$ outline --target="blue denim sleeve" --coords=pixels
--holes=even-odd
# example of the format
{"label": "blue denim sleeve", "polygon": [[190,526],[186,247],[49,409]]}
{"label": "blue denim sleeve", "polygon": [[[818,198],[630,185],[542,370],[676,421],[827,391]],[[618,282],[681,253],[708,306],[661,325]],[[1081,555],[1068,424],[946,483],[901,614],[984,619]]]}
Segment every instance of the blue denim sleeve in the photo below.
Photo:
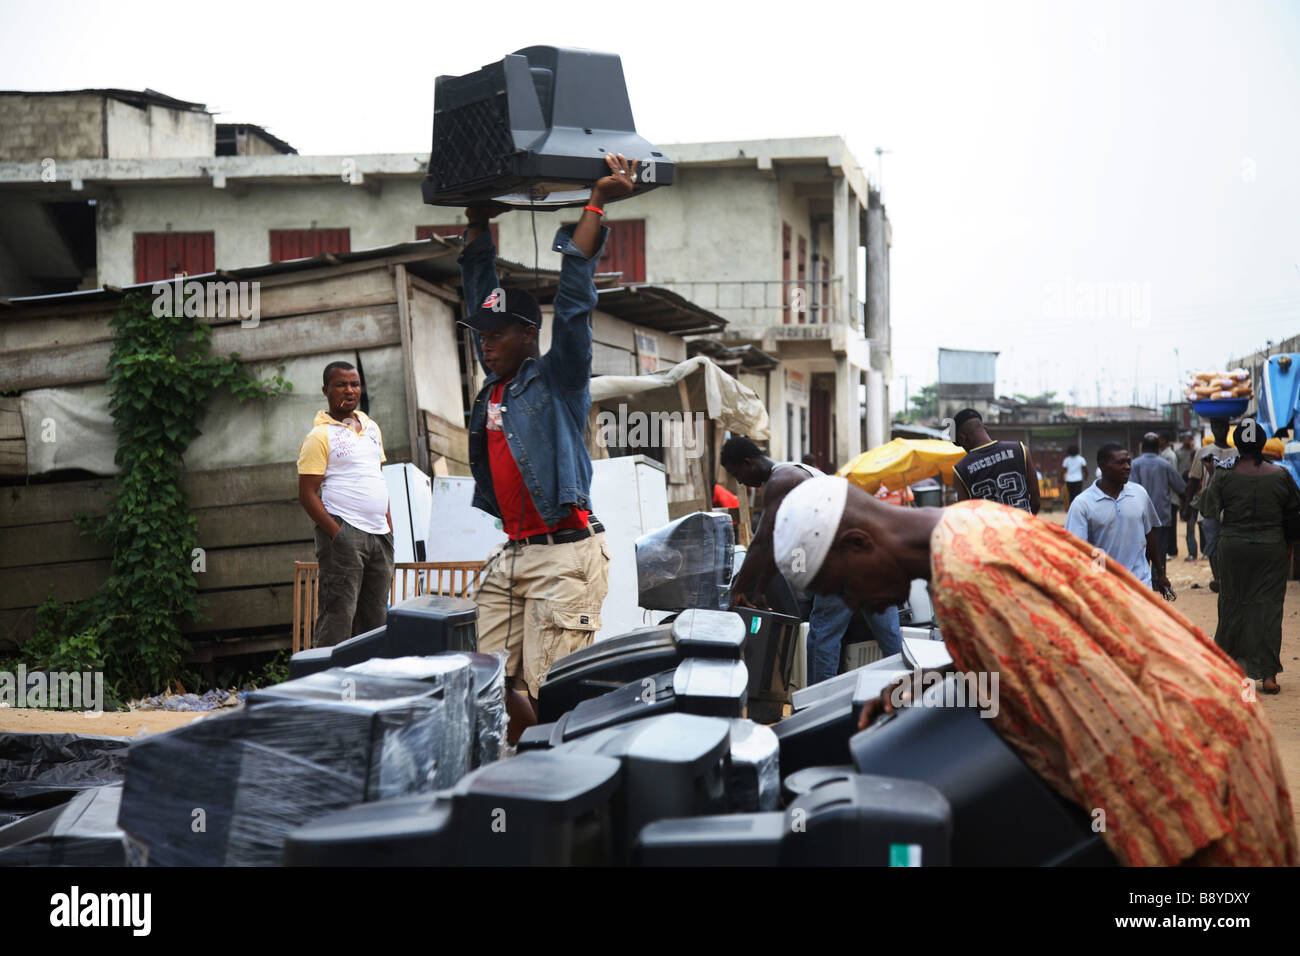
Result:
{"label": "blue denim sleeve", "polygon": [[[476,310],[493,289],[500,287],[495,265],[496,252],[490,230],[483,231],[479,237],[466,245],[458,259],[461,268],[462,286],[470,313]],[[470,332],[479,361],[485,373],[492,374],[483,363],[480,336],[471,328]]]}
{"label": "blue denim sleeve", "polygon": [[594,277],[610,231],[608,227],[602,226],[599,246],[592,257],[587,259],[573,241],[574,226],[564,226],[557,231],[552,248],[563,255],[557,291],[554,301],[554,321],[550,348],[542,361],[552,367],[554,376],[563,386],[572,390],[583,389],[589,385],[592,356],[592,335],[590,313],[598,301]]}

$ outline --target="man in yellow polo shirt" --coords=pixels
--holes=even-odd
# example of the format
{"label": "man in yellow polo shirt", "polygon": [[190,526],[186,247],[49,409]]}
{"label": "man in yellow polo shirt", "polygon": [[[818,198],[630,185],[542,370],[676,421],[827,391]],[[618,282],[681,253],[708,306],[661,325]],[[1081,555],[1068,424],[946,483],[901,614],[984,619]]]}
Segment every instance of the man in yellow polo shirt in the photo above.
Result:
{"label": "man in yellow polo shirt", "polygon": [[328,411],[318,411],[313,427],[299,449],[299,501],[315,523],[316,553],[319,565],[319,612],[313,636],[313,646],[327,646],[384,625],[393,575],[394,545],[387,489],[380,465],[385,459],[379,426],[358,408],[362,385],[355,367],[345,362],[333,362],[325,367],[323,392],[329,404]]}

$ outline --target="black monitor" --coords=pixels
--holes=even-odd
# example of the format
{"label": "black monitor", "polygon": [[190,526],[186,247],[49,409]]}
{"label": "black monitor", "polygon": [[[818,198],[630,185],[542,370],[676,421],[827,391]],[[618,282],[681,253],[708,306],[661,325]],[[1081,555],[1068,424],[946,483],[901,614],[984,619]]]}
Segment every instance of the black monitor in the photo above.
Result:
{"label": "black monitor", "polygon": [[742,619],[728,611],[687,609],[668,622],[636,629],[623,635],[597,642],[556,661],[545,677],[538,693],[539,720],[552,723],[582,702],[676,666],[689,657],[740,661],[747,641]]}
{"label": "black monitor", "polygon": [[467,776],[451,791],[359,805],[324,816],[290,833],[285,841],[284,864],[304,866],[555,865],[607,865],[613,861],[611,799],[619,786],[621,762],[611,757],[550,752],[524,754],[486,766]]}
{"label": "black monitor", "polygon": [[820,781],[797,798],[785,811],[660,820],[642,827],[636,845],[636,860],[644,866],[943,866],[951,863],[952,813],[946,799],[932,787],[921,782],[849,773]]}
{"label": "black monitor", "polygon": [[636,133],[620,60],[615,54],[547,46],[526,47],[470,74],[436,78],[432,151],[422,193],[426,203],[459,207],[492,201],[523,208],[533,205],[541,209],[581,206],[589,200],[591,183],[609,173],[604,157],[610,152],[640,161],[634,195],[673,182],[673,162]]}
{"label": "black monitor", "polygon": [[695,511],[636,539],[635,546],[640,607],[669,611],[690,608],[728,610],[730,603],[732,568],[734,553],[734,531],[729,515]]}
{"label": "black monitor", "polygon": [[616,858],[630,863],[632,844],[643,826],[653,820],[725,812],[728,808],[727,784],[731,726],[728,720],[682,714],[666,714],[599,731],[558,747],[553,753],[601,755],[619,759],[623,766],[622,784],[613,804]]}
{"label": "black monitor", "polygon": [[971,692],[958,686],[963,676],[954,674],[923,690],[920,701],[881,718],[851,738],[849,748],[856,771],[927,782],[945,796],[953,808],[953,863],[959,865],[1110,865],[1115,862],[1099,833],[1093,833],[1088,815],[1053,792],[998,735],[991,722],[970,700]]}

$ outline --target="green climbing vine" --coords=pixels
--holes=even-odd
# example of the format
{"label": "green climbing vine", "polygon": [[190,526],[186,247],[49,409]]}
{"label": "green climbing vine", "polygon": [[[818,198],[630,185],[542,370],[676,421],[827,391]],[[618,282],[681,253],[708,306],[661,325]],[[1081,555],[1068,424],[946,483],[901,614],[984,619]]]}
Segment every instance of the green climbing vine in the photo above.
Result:
{"label": "green climbing vine", "polygon": [[152,297],[137,292],[127,297],[111,322],[115,336],[109,364],[108,386],[117,448],[115,460],[120,469],[106,516],[77,516],[79,528],[112,547],[110,576],[91,598],[69,605],[46,604],[38,618],[37,632],[23,649],[26,659],[50,666],[75,664],[74,657],[103,662],[107,683],[121,695],[137,695],[165,689],[179,675],[187,643],[180,632],[183,619],[201,615],[196,576],[198,531],[183,482],[183,454],[198,434],[208,399],[221,388],[243,401],[267,398],[293,389],[283,377],[283,365],[268,380],[259,380],[240,364],[237,352],[224,357],[210,355],[211,328],[200,319],[180,314],[180,307],[155,314]]}

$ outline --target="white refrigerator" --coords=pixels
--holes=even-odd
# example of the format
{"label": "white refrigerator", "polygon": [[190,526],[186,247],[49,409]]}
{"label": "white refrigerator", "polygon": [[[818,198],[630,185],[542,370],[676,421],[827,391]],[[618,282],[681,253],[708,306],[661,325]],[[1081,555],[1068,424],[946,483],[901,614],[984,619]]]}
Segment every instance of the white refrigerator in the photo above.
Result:
{"label": "white refrigerator", "polygon": [[[618,635],[639,626],[659,620],[665,613],[639,608],[634,541],[640,536],[669,522],[665,468],[655,460],[642,455],[594,460],[591,492],[592,512],[604,527],[611,558],[608,593],[602,607],[602,628],[594,635],[596,640]],[[427,542],[428,560],[455,562],[484,561],[494,546],[506,540],[500,521],[472,507],[474,480],[468,477],[435,477],[432,482],[432,501]]]}

